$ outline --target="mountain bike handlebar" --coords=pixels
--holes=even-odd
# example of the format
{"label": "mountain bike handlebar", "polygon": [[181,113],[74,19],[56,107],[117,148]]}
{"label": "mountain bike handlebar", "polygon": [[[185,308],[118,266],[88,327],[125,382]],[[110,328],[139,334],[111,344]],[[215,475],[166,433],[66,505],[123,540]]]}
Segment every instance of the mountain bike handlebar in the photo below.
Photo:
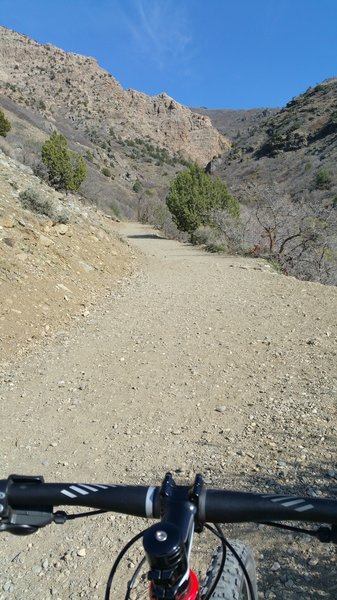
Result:
{"label": "mountain bike handlebar", "polygon": [[[0,531],[6,530],[15,533],[24,533],[24,527],[34,529],[52,522],[62,523],[62,513],[53,513],[54,506],[82,506],[147,518],[162,518],[165,511],[165,497],[170,494],[170,484],[169,480],[161,486],[150,486],[68,483],[45,483],[43,477],[11,475],[7,480],[0,480]],[[175,485],[175,502],[191,501],[195,506],[195,522],[201,525],[207,522],[228,523],[274,521],[304,521],[337,525],[337,500],[329,499],[307,498],[303,496],[262,494],[212,489],[208,489],[203,486],[201,477],[197,476],[193,487]]]}

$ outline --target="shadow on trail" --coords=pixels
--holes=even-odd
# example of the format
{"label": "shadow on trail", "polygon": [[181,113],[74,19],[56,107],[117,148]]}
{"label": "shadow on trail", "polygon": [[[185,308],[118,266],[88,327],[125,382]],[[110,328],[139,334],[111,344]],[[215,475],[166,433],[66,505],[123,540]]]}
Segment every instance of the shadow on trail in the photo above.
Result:
{"label": "shadow on trail", "polygon": [[[336,568],[336,547],[332,544],[324,544],[309,536],[277,530],[267,526],[242,524],[227,527],[230,537],[244,538],[254,548],[254,538],[259,537],[263,558],[256,553],[259,576],[259,589],[265,596],[285,600],[318,600],[316,598],[337,599]],[[296,461],[288,463],[287,469],[276,468],[253,474],[245,473],[227,474],[231,481],[231,488],[251,491],[300,496],[337,499],[337,471],[328,460],[315,464],[299,465]],[[307,529],[316,529],[318,524],[301,522],[302,523],[291,523]],[[274,590],[275,595],[268,596],[270,590]],[[272,566],[279,563],[278,567]]]}
{"label": "shadow on trail", "polygon": [[149,239],[166,240],[167,238],[160,236],[156,234],[133,234],[131,235],[127,235],[126,237],[130,239]]}

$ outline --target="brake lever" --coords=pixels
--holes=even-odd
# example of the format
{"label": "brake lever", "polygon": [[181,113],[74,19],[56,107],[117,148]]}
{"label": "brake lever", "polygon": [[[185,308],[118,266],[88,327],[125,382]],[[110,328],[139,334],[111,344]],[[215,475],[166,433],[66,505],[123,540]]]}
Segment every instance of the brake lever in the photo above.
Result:
{"label": "brake lever", "polygon": [[53,521],[58,522],[54,516],[52,507],[38,507],[34,509],[17,508],[10,506],[8,499],[10,495],[10,489],[13,484],[19,484],[31,486],[40,485],[45,480],[40,476],[28,476],[12,475],[5,481],[1,481],[0,492],[0,532],[8,532],[17,535],[27,535],[35,533],[38,529],[52,523]]}
{"label": "brake lever", "polygon": [[7,513],[0,518],[0,532],[8,532],[17,535],[27,535],[35,533],[40,528],[54,522],[54,515],[51,509],[32,510],[8,508]]}

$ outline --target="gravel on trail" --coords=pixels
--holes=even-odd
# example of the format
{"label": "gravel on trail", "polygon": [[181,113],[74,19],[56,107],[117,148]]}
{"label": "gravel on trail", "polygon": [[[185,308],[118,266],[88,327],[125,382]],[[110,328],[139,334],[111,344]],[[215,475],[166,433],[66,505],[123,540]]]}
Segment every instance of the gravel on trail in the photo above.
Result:
{"label": "gravel on trail", "polygon": [[[91,312],[31,349],[26,356],[0,364],[2,415],[2,479],[12,473],[44,475],[46,481],[63,481],[159,484],[167,470],[171,470],[179,482],[192,480],[195,472],[203,472],[208,485],[244,490],[337,497],[336,422],[337,379],[337,289],[280,276],[263,260],[208,254],[200,249],[163,238],[149,227],[130,223],[119,226],[138,256],[138,269]],[[144,527],[144,522],[118,515],[105,515],[48,527],[25,539],[1,534],[0,600],[103,599],[104,588],[111,562],[124,541]],[[248,541],[254,550],[258,568],[259,598],[295,600],[337,597],[337,570],[335,548],[298,535],[275,532],[260,525],[228,527],[229,536]],[[123,576],[129,578],[142,553],[139,547],[127,559],[112,598],[124,599]],[[211,551],[213,542],[195,538],[196,567],[205,559],[207,542]],[[143,597],[139,590],[134,597]]]}

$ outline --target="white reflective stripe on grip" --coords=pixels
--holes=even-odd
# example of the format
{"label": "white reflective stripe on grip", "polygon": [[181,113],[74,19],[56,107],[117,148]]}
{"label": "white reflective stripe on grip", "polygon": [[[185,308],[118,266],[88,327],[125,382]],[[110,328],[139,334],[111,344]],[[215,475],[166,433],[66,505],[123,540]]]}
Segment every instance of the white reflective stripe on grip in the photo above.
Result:
{"label": "white reflective stripe on grip", "polygon": [[82,495],[88,495],[89,493],[89,492],[75,485],[72,485],[71,484],[70,489]]}
{"label": "white reflective stripe on grip", "polygon": [[286,507],[290,507],[305,503],[305,500],[301,499],[293,499],[295,500],[285,501],[287,502],[282,502],[282,506]]}
{"label": "white reflective stripe on grip", "polygon": [[297,512],[303,512],[308,510],[312,510],[314,507],[314,506],[310,504],[305,504],[307,505],[303,506],[293,509]]}
{"label": "white reflective stripe on grip", "polygon": [[62,492],[61,493],[71,498],[75,498],[77,497],[76,494],[74,494],[65,489],[60,491]]}
{"label": "white reflective stripe on grip", "polygon": [[146,517],[150,518],[153,517],[153,501],[154,495],[156,488],[155,486],[150,486],[148,489],[146,496],[145,503],[145,507]]}

